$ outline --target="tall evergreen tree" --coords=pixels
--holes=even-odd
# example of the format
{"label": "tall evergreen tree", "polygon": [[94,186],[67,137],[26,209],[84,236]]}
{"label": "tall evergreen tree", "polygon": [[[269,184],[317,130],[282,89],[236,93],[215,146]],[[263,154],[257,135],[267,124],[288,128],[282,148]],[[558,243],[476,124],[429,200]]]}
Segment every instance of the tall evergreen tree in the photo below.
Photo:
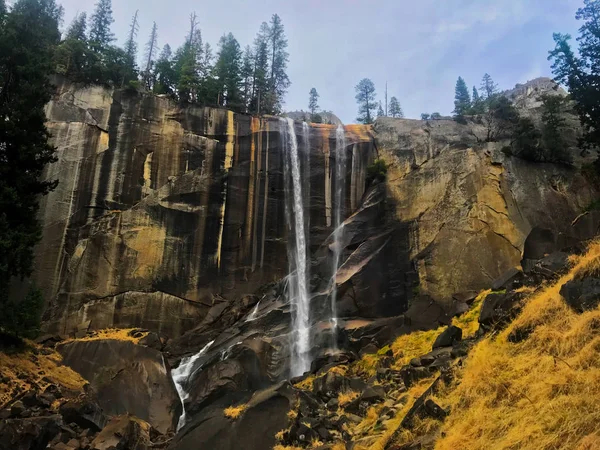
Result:
{"label": "tall evergreen tree", "polygon": [[564,137],[564,131],[566,120],[564,115],[565,99],[559,95],[550,95],[546,94],[541,97],[542,103],[542,138],[546,152],[546,160],[551,162],[568,163],[572,163],[572,156],[569,154],[567,144]]}
{"label": "tall evergreen tree", "polygon": [[370,79],[365,78],[361,80],[355,88],[356,94],[356,99],[359,105],[359,116],[356,120],[365,124],[369,124],[373,123],[373,117],[377,104],[375,100],[376,95],[375,91],[375,87],[373,83]]}
{"label": "tall evergreen tree", "polygon": [[473,115],[479,115],[484,113],[485,111],[485,106],[484,102],[479,93],[478,89],[474,86],[473,89],[473,93],[470,114]]}
{"label": "tall evergreen tree", "polygon": [[176,72],[173,66],[172,55],[172,51],[170,45],[166,44],[160,54],[155,66],[154,74],[155,82],[153,86],[153,92],[157,94],[165,94],[175,96]]}
{"label": "tall evergreen tree", "polygon": [[454,113],[456,117],[461,117],[469,113],[471,106],[471,100],[467,86],[463,78],[459,77],[456,84],[455,92]]}
{"label": "tall evergreen tree", "polygon": [[289,56],[287,50],[288,44],[281,19],[277,14],[273,14],[268,29],[269,33],[268,38],[270,54],[270,76],[268,86],[268,95],[266,98],[266,103],[267,113],[275,114],[281,112],[283,100],[285,94],[290,85],[290,81],[286,72]]}
{"label": "tall evergreen tree", "polygon": [[319,95],[316,89],[316,88],[313,87],[310,92],[309,95],[309,103],[308,107],[311,114],[311,121],[313,121],[318,109],[319,109],[318,100],[320,96]]}
{"label": "tall evergreen tree", "polygon": [[491,76],[487,72],[483,77],[481,85],[481,90],[485,99],[491,99],[494,95],[498,93],[498,86],[493,80]]}
{"label": "tall evergreen tree", "polygon": [[254,42],[254,70],[252,94],[252,99],[250,107],[250,111],[257,114],[266,113],[270,112],[266,108],[268,93],[269,60],[268,43],[270,31],[267,23],[263,22]]}
{"label": "tall evergreen tree", "polygon": [[139,25],[138,18],[139,10],[136,10],[130,25],[130,30],[125,45],[124,49],[127,60],[127,65],[124,79],[122,84],[126,82],[134,79],[138,76],[136,75],[137,65],[136,61],[137,57],[137,37],[139,29]]}
{"label": "tall evergreen tree", "polygon": [[392,117],[397,118],[403,118],[404,116],[401,106],[398,100],[394,95],[390,100],[389,108],[389,112]]}
{"label": "tall evergreen tree", "polygon": [[96,53],[101,53],[107,49],[115,39],[111,31],[111,26],[114,22],[112,11],[112,5],[111,0],[98,0],[95,10],[90,20],[90,30],[89,41],[92,48]]}
{"label": "tall evergreen tree", "polygon": [[199,64],[203,47],[201,33],[198,27],[197,17],[194,12],[190,17],[190,30],[185,43],[177,52],[175,59],[175,68],[177,75],[177,92],[179,100],[183,102],[193,102],[198,100],[197,92],[200,84]]}
{"label": "tall evergreen tree", "polygon": [[143,73],[143,80],[145,85],[147,89],[152,89],[153,84],[152,79],[152,71],[154,64],[155,57],[158,50],[158,38],[157,25],[154,21],[150,37],[145,48],[145,67]]}
{"label": "tall evergreen tree", "polygon": [[66,33],[65,40],[76,40],[84,42],[88,41],[87,40],[87,14],[84,12],[76,15],[68,29]]}
{"label": "tall evergreen tree", "polygon": [[215,76],[218,81],[219,91],[219,106],[224,106],[235,111],[243,111],[243,102],[241,89],[242,81],[241,71],[242,57],[242,52],[239,43],[231,33],[221,37],[219,45],[220,46],[217,59],[215,66]]}
{"label": "tall evergreen tree", "polygon": [[[548,59],[553,61],[552,68],[556,81],[567,86],[571,97],[575,102],[575,107],[584,131],[584,135],[580,142],[580,146],[587,149],[600,147],[600,27],[599,23],[600,11],[600,0],[584,0],[584,5],[576,13],[576,19],[583,21],[577,40],[579,44],[577,56],[570,46],[571,35],[566,34],[554,33],[555,48],[549,54]],[[600,173],[600,155],[595,167]]]}
{"label": "tall evergreen tree", "polygon": [[244,112],[248,113],[251,100],[253,77],[253,61],[254,57],[250,46],[246,46],[243,57],[241,70],[243,98]]}
{"label": "tall evergreen tree", "polygon": [[17,0],[5,18],[0,37],[0,118],[0,176],[0,328],[24,336],[38,325],[41,305],[40,293],[34,293],[23,301],[9,299],[8,294],[11,277],[22,278],[31,275],[33,260],[33,249],[41,236],[41,226],[37,218],[40,196],[49,193],[56,185],[56,181],[42,181],[42,173],[47,164],[55,161],[54,148],[47,142],[50,136],[46,127],[45,107],[54,92],[48,78],[53,71],[53,53],[60,40],[59,24],[63,10],[52,0]]}
{"label": "tall evergreen tree", "polygon": [[377,113],[377,117],[383,117],[385,116],[385,112],[384,110],[381,102],[379,102],[378,110]]}

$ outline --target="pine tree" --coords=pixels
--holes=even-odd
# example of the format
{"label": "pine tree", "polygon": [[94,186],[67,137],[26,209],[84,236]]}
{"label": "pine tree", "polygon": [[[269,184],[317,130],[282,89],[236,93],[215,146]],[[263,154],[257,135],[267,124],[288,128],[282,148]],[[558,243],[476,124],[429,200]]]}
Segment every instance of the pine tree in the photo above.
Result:
{"label": "pine tree", "polygon": [[[555,48],[549,54],[548,59],[553,61],[552,68],[556,81],[567,86],[571,97],[574,101],[576,110],[584,130],[584,135],[580,142],[580,146],[585,149],[596,148],[600,147],[600,57],[600,47],[598,17],[600,17],[600,0],[584,0],[584,6],[576,11],[576,19],[583,21],[577,40],[579,44],[577,56],[573,51],[570,45],[571,36],[567,34],[554,33]],[[600,172],[600,153],[595,168]]]}
{"label": "pine tree", "polygon": [[394,95],[390,100],[389,108],[389,112],[392,117],[397,118],[403,118],[404,116],[401,106],[398,100]]}
{"label": "pine tree", "polygon": [[267,113],[266,106],[266,99],[268,96],[268,83],[269,65],[268,42],[270,31],[268,24],[263,22],[254,43],[254,70],[252,94],[252,99],[250,107],[250,111],[257,114]]}
{"label": "pine tree", "polygon": [[318,100],[320,96],[319,95],[316,89],[316,88],[313,87],[310,92],[309,95],[309,106],[308,106],[311,116],[311,121],[314,122],[314,118],[316,115],[318,108],[319,110]]}
{"label": "pine tree", "polygon": [[127,60],[127,65],[125,75],[122,84],[133,79],[137,78],[136,72],[137,68],[136,60],[137,58],[137,36],[139,29],[138,17],[139,11],[137,9],[131,21],[129,34],[124,49]]}
{"label": "pine tree", "polygon": [[266,113],[273,114],[281,113],[283,98],[289,87],[290,83],[286,70],[289,59],[289,55],[287,51],[288,44],[281,19],[277,14],[274,14],[268,27],[268,39],[270,55],[270,75],[268,85],[268,94],[265,99],[266,101]]}
{"label": "pine tree", "polygon": [[359,105],[359,116],[356,120],[365,124],[369,124],[373,123],[373,113],[377,105],[375,101],[376,94],[375,91],[375,87],[373,83],[370,79],[365,78],[361,80],[355,88],[356,92],[356,99]]}
{"label": "pine tree", "polygon": [[197,92],[200,83],[199,68],[199,62],[203,48],[202,43],[201,33],[198,27],[197,17],[194,12],[190,17],[190,30],[185,43],[177,52],[175,59],[175,68],[177,75],[177,92],[179,100],[183,102],[194,102],[198,100]]}
{"label": "pine tree", "polygon": [[481,89],[485,98],[485,99],[489,99],[493,97],[498,92],[498,88],[497,84],[493,80],[492,78],[487,72],[483,77],[481,85]]}
{"label": "pine tree", "polygon": [[428,113],[422,113],[421,116],[421,120],[425,120],[423,121],[429,120],[431,115]]}
{"label": "pine tree", "polygon": [[37,218],[39,198],[55,188],[56,181],[42,181],[43,171],[47,164],[55,161],[54,149],[48,142],[50,135],[45,125],[46,120],[45,107],[52,97],[53,91],[49,78],[54,69],[53,53],[60,40],[58,25],[62,16],[62,8],[58,7],[54,0],[18,0],[4,17],[0,38],[0,118],[0,182],[0,328],[24,336],[38,325],[41,306],[39,293],[32,292],[31,298],[12,300],[8,296],[11,277],[23,278],[31,274],[34,254],[33,250],[41,235],[41,226]]}
{"label": "pine tree", "polygon": [[153,25],[149,40],[146,45],[145,50],[145,58],[146,62],[143,74],[143,80],[145,85],[147,89],[151,90],[153,85],[152,78],[152,70],[157,51],[158,51],[158,38],[157,25],[155,21]]}
{"label": "pine tree", "polygon": [[231,32],[221,37],[219,45],[220,46],[215,67],[215,76],[218,81],[219,93],[219,106],[223,106],[235,111],[243,111],[243,102],[241,89],[242,81],[241,71],[242,57],[242,52],[239,44]]}
{"label": "pine tree", "polygon": [[564,137],[564,130],[566,122],[564,115],[565,99],[559,95],[550,95],[546,94],[541,96],[542,106],[542,137],[546,153],[545,161],[561,163],[572,163],[572,157],[568,151],[567,144]]}
{"label": "pine tree", "polygon": [[153,88],[153,92],[157,94],[165,94],[175,96],[176,73],[173,66],[172,55],[172,51],[170,46],[166,43],[156,63],[154,72],[155,82]]}
{"label": "pine tree", "polygon": [[114,36],[111,32],[111,26],[114,22],[112,11],[112,7],[111,0],[98,0],[95,10],[90,20],[90,30],[89,41],[92,48],[96,53],[101,53],[107,49],[114,40]]}
{"label": "pine tree", "polygon": [[385,112],[382,106],[382,104],[380,101],[379,104],[377,113],[377,117],[385,117]]}
{"label": "pine tree", "polygon": [[84,12],[77,15],[69,27],[65,36],[65,40],[76,40],[84,42],[88,41],[87,40],[87,14]]}
{"label": "pine tree", "polygon": [[454,104],[455,106],[454,113],[456,117],[461,117],[469,113],[471,106],[471,100],[467,86],[463,78],[459,77],[456,84],[455,93],[455,100]]}
{"label": "pine tree", "polygon": [[63,74],[73,81],[80,82],[89,83],[93,81],[92,68],[98,64],[98,55],[92,52],[88,46],[87,37],[87,17],[85,13],[81,13],[76,16],[67,30],[64,41],[58,47],[54,55],[54,64],[56,73]]}
{"label": "pine tree", "polygon": [[254,57],[250,46],[246,46],[242,62],[241,72],[243,91],[243,112],[248,113],[251,100],[253,77],[253,61]]}

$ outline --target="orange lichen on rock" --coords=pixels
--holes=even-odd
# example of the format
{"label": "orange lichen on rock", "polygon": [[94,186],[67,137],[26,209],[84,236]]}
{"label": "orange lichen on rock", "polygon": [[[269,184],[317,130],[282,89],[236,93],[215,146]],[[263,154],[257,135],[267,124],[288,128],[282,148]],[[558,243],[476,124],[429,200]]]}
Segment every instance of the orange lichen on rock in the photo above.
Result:
{"label": "orange lichen on rock", "polygon": [[372,130],[372,126],[370,125],[354,124],[344,126],[345,131],[348,136],[354,141],[372,141],[373,139]]}
{"label": "orange lichen on rock", "polygon": [[131,329],[106,329],[92,332],[83,338],[70,339],[65,342],[74,341],[82,341],[105,340],[111,340],[130,341],[136,344],[138,344],[141,339],[148,335],[148,332],[133,328]]}

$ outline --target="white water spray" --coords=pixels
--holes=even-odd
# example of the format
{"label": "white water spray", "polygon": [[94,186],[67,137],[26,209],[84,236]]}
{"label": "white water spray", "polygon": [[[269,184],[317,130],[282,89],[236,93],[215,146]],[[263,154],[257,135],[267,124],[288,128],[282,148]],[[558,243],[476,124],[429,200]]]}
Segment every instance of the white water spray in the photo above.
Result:
{"label": "white water spray", "polygon": [[178,431],[185,425],[186,421],[185,401],[189,396],[184,387],[184,383],[186,383],[192,373],[201,367],[196,367],[196,361],[205,354],[215,341],[213,340],[207,344],[196,354],[190,357],[184,358],[181,361],[178,367],[172,370],[172,378],[181,401],[182,407],[182,414],[179,419],[177,430]]}
{"label": "white water spray", "polygon": [[290,274],[289,293],[291,302],[294,307],[293,328],[294,332],[291,368],[291,376],[297,376],[301,375],[310,369],[310,320],[307,263],[307,250],[304,215],[303,186],[298,148],[298,143],[293,120],[288,118],[281,123],[285,125],[284,138],[284,151],[288,152],[285,158],[285,171],[287,176],[291,175],[291,187],[292,195],[286,209],[286,214],[290,230],[294,236],[294,241],[290,243],[289,256]]}
{"label": "white water spray", "polygon": [[336,148],[335,187],[334,210],[334,232],[333,236],[334,240],[333,245],[331,301],[331,320],[333,328],[333,347],[337,348],[337,327],[338,323],[337,314],[337,290],[336,275],[339,268],[340,259],[342,248],[342,241],[344,230],[343,220],[344,214],[345,187],[346,179],[346,144],[345,131],[343,126],[339,125],[336,131]]}
{"label": "white water spray", "polygon": [[250,322],[256,320],[257,317],[260,304],[260,300],[255,306],[249,316],[247,317],[246,322]]}

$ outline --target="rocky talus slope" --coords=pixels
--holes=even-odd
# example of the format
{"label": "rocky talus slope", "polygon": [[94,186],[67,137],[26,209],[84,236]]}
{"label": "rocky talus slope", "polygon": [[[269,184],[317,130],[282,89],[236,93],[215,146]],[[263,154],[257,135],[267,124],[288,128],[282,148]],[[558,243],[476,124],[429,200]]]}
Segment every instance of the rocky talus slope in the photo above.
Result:
{"label": "rocky talus slope", "polygon": [[[575,404],[594,365],[589,361],[594,343],[595,274],[596,248],[584,249],[598,233],[600,214],[589,208],[599,196],[598,189],[581,173],[588,156],[577,156],[574,167],[526,162],[501,152],[507,142],[486,143],[482,124],[380,118],[373,127],[301,124],[274,117],[257,118],[212,108],[182,107],[165,98],[139,93],[73,85],[57,79],[57,94],[46,110],[59,158],[46,175],[61,180],[57,190],[44,199],[40,213],[44,226],[34,278],[46,294],[45,332],[34,351],[52,352],[55,365],[82,378],[72,396],[86,404],[74,415],[62,414],[60,404],[43,400],[47,384],[29,385],[34,401],[20,407],[20,392],[10,390],[0,407],[7,424],[0,425],[0,441],[27,448],[82,449],[139,448],[258,450],[274,448],[375,449],[432,448],[525,448],[545,432],[578,441],[595,432],[584,419],[575,433],[534,421],[523,442],[490,424],[475,423],[475,415],[507,416],[494,422],[513,430],[518,417],[511,408],[530,414],[545,400],[553,411],[560,409],[554,391]],[[295,306],[290,301],[289,248],[295,237],[289,224],[290,182],[287,163],[293,142],[299,150],[309,268],[311,368],[305,375],[290,380]],[[523,114],[539,120],[539,94],[564,95],[550,80],[542,79],[519,86],[508,94]],[[376,159],[387,162],[387,179],[368,176]],[[551,386],[535,384],[536,365],[553,375]],[[341,210],[344,237],[336,241],[335,211]],[[79,415],[103,417],[101,424],[82,426]],[[568,142],[573,145],[580,130],[569,117]],[[574,338],[564,349],[554,342],[560,332]],[[336,328],[331,319],[331,298],[336,298]],[[339,268],[334,275],[331,266],[339,253]],[[550,440],[539,448],[561,448]],[[346,170],[338,169],[338,158],[344,158]],[[564,418],[543,411],[557,423]],[[173,367],[182,378],[173,380]],[[342,203],[335,201],[340,186]]]}

